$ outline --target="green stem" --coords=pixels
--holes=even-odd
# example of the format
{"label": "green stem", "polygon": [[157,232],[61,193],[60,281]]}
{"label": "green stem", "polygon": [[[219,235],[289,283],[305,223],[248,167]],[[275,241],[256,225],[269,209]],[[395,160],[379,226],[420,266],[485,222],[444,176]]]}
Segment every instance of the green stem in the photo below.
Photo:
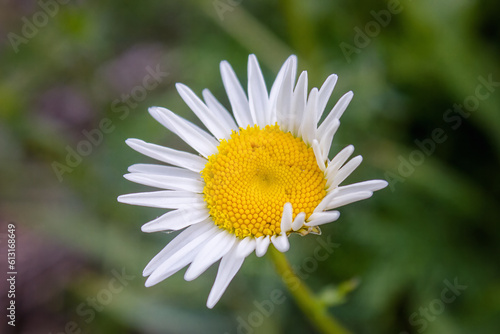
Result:
{"label": "green stem", "polygon": [[288,289],[305,315],[308,317],[311,322],[321,333],[330,334],[349,334],[350,332],[346,329],[334,318],[328,314],[327,307],[323,302],[316,297],[313,293],[294,272],[284,254],[278,251],[274,247],[270,247],[269,252],[271,258],[275,265],[277,271],[283,279]]}

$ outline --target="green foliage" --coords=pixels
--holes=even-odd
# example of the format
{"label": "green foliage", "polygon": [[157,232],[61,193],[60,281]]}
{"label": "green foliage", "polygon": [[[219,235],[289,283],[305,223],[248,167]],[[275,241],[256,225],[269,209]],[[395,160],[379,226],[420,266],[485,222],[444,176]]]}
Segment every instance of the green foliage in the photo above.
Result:
{"label": "green foliage", "polygon": [[[246,82],[246,63],[249,52],[257,54],[269,86],[281,64],[291,52],[298,55],[299,69],[309,71],[310,87],[320,86],[329,74],[337,73],[340,79],[327,108],[349,89],[356,93],[332,146],[331,156],[352,142],[365,161],[349,181],[388,177],[391,185],[371,199],[342,208],[340,220],[323,228],[323,236],[292,237],[288,259],[299,267],[313,254],[318,238],[330,237],[341,246],[304,280],[331,305],[330,311],[354,333],[496,333],[500,325],[500,230],[499,226],[500,98],[500,46],[499,4],[491,2],[465,1],[306,1],[199,1],[157,2],[79,1],[59,6],[58,12],[15,52],[8,33],[23,34],[24,16],[29,20],[42,9],[35,2],[31,10],[10,3],[0,15],[7,17],[0,30],[7,33],[0,47],[0,160],[0,221],[16,222],[25,233],[34,234],[45,243],[59,245],[61,252],[76,253],[86,269],[66,284],[55,287],[63,300],[52,304],[52,312],[60,316],[49,330],[60,333],[67,321],[75,321],[86,333],[238,333],[239,326],[258,310],[254,304],[268,299],[274,288],[286,291],[268,260],[250,256],[214,310],[206,310],[205,302],[217,271],[213,268],[193,282],[184,282],[181,272],[152,288],[143,287],[142,268],[175,234],[142,234],[139,226],[161,214],[161,210],[127,206],[116,202],[117,195],[146,190],[121,178],[130,164],[150,161],[124,145],[125,138],[137,138],[185,150],[190,148],[149,116],[147,107],[161,105],[199,124],[175,91],[174,83],[183,82],[199,94],[206,87],[228,106],[219,72],[219,62],[225,58],[232,64],[242,83]],[[288,294],[285,303],[277,305],[252,332],[256,333],[301,333],[313,331]],[[78,306],[107,287],[114,271],[123,268],[135,278],[88,322],[77,311]],[[75,151],[94,129],[103,136],[80,161],[62,173],[54,170],[54,162],[67,166],[68,147]],[[158,67],[168,74],[142,96],[137,93],[149,71]],[[451,302],[443,301],[443,290],[456,280],[467,287]],[[374,18],[384,10],[390,15],[384,24]],[[110,120],[109,132],[102,131],[102,119]],[[465,105],[463,113],[453,112],[455,103]],[[440,143],[434,139],[435,129],[443,129]],[[33,253],[27,261],[45,261]],[[358,51],[347,54],[345,44]],[[394,13],[388,10],[399,3]]]}

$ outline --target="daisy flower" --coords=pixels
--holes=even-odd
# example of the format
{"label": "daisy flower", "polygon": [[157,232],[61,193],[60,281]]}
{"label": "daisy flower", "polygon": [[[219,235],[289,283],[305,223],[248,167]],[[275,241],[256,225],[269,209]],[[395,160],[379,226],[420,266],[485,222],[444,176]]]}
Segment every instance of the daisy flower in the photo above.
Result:
{"label": "daisy flower", "polygon": [[320,225],[338,220],[340,213],[334,209],[344,205],[371,197],[374,192],[388,185],[385,180],[373,180],[347,185],[340,185],[361,163],[363,157],[357,156],[347,161],[355,149],[351,144],[329,161],[328,157],[333,137],[340,124],[339,120],[354,95],[350,92],[343,95],[320,125],[320,120],[337,80],[337,75],[330,75],[320,89],[313,88],[308,95],[307,71],[302,72],[296,82],[297,57],[293,55],[283,64],[269,93],[256,57],[250,54],[248,61],[248,95],[244,91],[228,61],[221,61],[220,68],[223,83],[232,109],[232,114],[206,89],[202,91],[203,101],[185,85],[178,83],[176,87],[181,97],[206,127],[208,132],[162,107],[150,107],[149,112],[160,123],[192,147],[198,155],[148,143],[138,139],[129,139],[125,142],[136,151],[170,165],[138,164],[130,166],[125,178],[131,181],[165,190],[122,195],[117,198],[120,203],[168,209],[166,213],[142,226],[144,232],[172,231],[183,230],[154,257],[144,270],[144,276],[149,276],[145,284],[149,288],[189,265],[183,278],[188,281],[195,279],[214,263],[220,260],[218,271],[207,301],[207,307],[212,308],[217,303],[246,258],[254,251],[258,257],[263,256],[271,244],[282,253],[290,248],[288,237],[292,234],[320,233]]}

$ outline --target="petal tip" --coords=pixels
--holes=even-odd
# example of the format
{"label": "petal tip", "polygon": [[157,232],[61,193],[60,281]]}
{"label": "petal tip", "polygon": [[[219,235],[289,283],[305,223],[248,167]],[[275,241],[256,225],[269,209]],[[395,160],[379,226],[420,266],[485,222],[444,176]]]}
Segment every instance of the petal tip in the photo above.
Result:
{"label": "petal tip", "polygon": [[213,308],[216,304],[219,301],[217,300],[212,300],[208,299],[206,304],[207,308],[212,309],[213,309]]}
{"label": "petal tip", "polygon": [[128,146],[133,148],[134,147],[132,146],[145,142],[139,139],[133,138],[129,138],[125,140],[125,142]]}
{"label": "petal tip", "polygon": [[145,284],[144,282],[145,287],[151,287],[158,283],[159,282],[155,282],[151,279],[151,275],[146,281]]}

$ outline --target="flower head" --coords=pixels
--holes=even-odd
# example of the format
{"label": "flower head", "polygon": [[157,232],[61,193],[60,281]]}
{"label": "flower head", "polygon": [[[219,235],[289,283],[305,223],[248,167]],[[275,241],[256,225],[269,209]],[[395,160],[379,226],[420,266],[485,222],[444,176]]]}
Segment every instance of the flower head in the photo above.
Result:
{"label": "flower head", "polygon": [[228,62],[221,62],[221,74],[234,117],[215,98],[206,88],[203,92],[204,102],[184,84],[176,84],[179,94],[210,132],[210,134],[165,108],[153,107],[148,110],[155,119],[190,145],[199,155],[175,150],[135,139],[128,139],[126,143],[136,151],[170,165],[137,164],[129,167],[128,180],[166,190],[122,195],[117,199],[124,203],[169,209],[165,214],[143,225],[142,230],[146,232],[184,230],[153,258],[144,271],[147,287],[160,282],[188,265],[184,278],[189,281],[196,278],[215,262],[221,260],[215,281],[206,304],[210,309],[216,304],[248,255],[255,251],[257,256],[263,256],[271,243],[282,253],[290,248],[288,236],[293,233],[306,234],[320,232],[319,225],[338,220],[340,213],[334,209],[350,203],[371,197],[374,191],[388,186],[385,180],[372,180],[344,186],[339,185],[362,163],[361,155],[347,161],[355,149],[350,145],[340,151],[332,160],[328,159],[332,139],[340,124],[339,120],[353,96],[350,91],[341,98],[322,122],[318,124],[337,80],[337,75],[330,75],[320,89],[313,88],[308,95],[306,71],[302,72],[295,84],[297,58],[293,55],[284,63],[269,93],[255,55],[250,55],[248,63],[248,97]]}

